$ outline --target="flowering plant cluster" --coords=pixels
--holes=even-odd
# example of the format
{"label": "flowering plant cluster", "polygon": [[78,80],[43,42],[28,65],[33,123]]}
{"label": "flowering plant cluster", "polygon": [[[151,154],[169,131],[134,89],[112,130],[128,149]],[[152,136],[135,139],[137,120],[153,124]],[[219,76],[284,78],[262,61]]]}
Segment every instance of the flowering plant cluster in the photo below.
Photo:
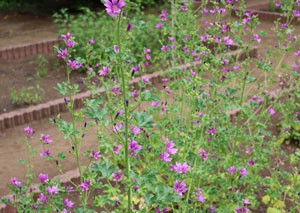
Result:
{"label": "flowering plant cluster", "polygon": [[[291,127],[299,123],[299,68],[297,64],[284,66],[283,62],[289,53],[299,61],[299,38],[294,33],[294,28],[289,22],[297,17],[288,12],[288,23],[283,24],[278,21],[274,23],[273,32],[278,40],[278,46],[267,50],[265,54],[254,57],[250,49],[255,45],[261,45],[266,38],[266,33],[257,31],[259,24],[258,18],[249,12],[244,12],[245,4],[236,0],[216,1],[209,5],[203,2],[200,8],[194,10],[192,3],[185,4],[172,0],[167,10],[161,11],[152,30],[159,36],[161,45],[158,52],[146,46],[138,51],[141,56],[139,61],[129,53],[132,47],[126,45],[127,38],[132,38],[130,32],[136,27],[127,15],[129,1],[119,0],[104,0],[107,14],[114,22],[115,26],[113,44],[108,47],[98,47],[103,56],[91,55],[89,50],[97,41],[91,40],[86,46],[87,54],[81,57],[76,54],[76,34],[65,34],[61,36],[65,42],[66,48],[58,50],[57,56],[66,62],[67,66],[68,81],[57,85],[57,90],[65,99],[71,118],[70,123],[59,116],[50,120],[69,142],[79,173],[79,183],[72,182],[72,187],[62,185],[58,179],[50,180],[47,173],[40,173],[38,188],[32,188],[30,184],[33,176],[29,167],[28,183],[24,183],[16,177],[11,179],[11,189],[14,194],[13,199],[4,201],[21,212],[33,211],[42,212],[233,212],[240,213],[256,211],[261,212],[265,209],[269,212],[300,212],[299,199],[300,185],[299,150],[287,156],[281,148],[282,138],[286,139],[291,132]],[[77,84],[70,84],[69,75],[79,69],[83,69],[87,72],[85,81],[91,90],[91,98],[84,101],[84,108],[74,111],[74,95],[80,92]],[[56,142],[46,133],[42,133],[39,138],[43,146],[40,156],[49,160],[57,159],[55,163],[59,172],[66,157],[65,152],[53,157],[50,147]],[[84,156],[91,158],[87,166],[82,163],[81,144],[87,142],[85,136],[90,128],[94,128],[97,140],[94,150],[86,150]],[[150,75],[143,75],[150,70],[154,62],[169,68],[160,72],[161,83],[157,85]],[[28,127],[25,130],[28,156],[37,153],[29,147],[38,132]],[[276,121],[276,116],[280,116],[282,122],[279,135],[270,129]],[[234,3],[239,3],[238,19],[232,20],[228,16],[233,9]],[[100,82],[105,94],[99,92],[98,86],[94,83],[95,79]],[[70,198],[71,193],[77,193],[77,200]],[[153,61],[154,54],[160,61]],[[133,80],[139,82],[135,84],[129,83]],[[134,35],[136,40],[140,35]],[[27,163],[32,164],[29,158]]]}

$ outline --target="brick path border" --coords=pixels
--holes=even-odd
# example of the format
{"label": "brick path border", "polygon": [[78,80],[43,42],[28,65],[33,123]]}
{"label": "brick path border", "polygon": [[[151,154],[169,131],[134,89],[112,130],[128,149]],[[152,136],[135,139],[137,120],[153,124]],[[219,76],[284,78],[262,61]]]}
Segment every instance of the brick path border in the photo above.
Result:
{"label": "brick path border", "polygon": [[[251,12],[255,15],[257,15],[259,19],[259,20],[264,21],[273,22],[279,20],[283,23],[286,23],[286,17],[282,14],[278,12],[262,11],[264,10],[268,10],[269,6],[268,3],[263,3],[261,4],[253,5],[246,8],[246,11]],[[240,10],[237,8],[232,10],[232,14],[233,16],[237,16],[237,14]],[[291,23],[291,24],[295,24],[299,25],[300,23],[300,19],[299,21],[296,17]]]}
{"label": "brick path border", "polygon": [[[6,113],[0,115],[0,131],[3,131],[4,129],[11,128],[29,123],[33,121],[38,120],[62,113],[67,111],[67,107],[63,98],[58,99],[54,100],[48,102],[36,105]],[[74,109],[82,108],[83,104],[83,100],[89,98],[92,92],[88,91],[82,93],[76,94],[74,98]],[[227,55],[232,57],[236,60],[243,60],[248,56],[239,49],[228,53]],[[161,72],[157,72],[145,75],[145,77],[149,78],[154,85],[162,82],[161,81]],[[138,83],[141,78],[142,77],[138,77],[130,82],[130,84],[137,88],[138,87]],[[257,47],[253,47],[250,51],[250,57],[257,57]],[[99,88],[99,92],[104,94],[105,92],[103,88]]]}
{"label": "brick path border", "polygon": [[11,47],[0,49],[0,60],[14,60],[21,59],[32,56],[35,56],[39,54],[49,54],[54,52],[53,46],[58,44],[61,42],[60,41],[56,39],[51,39],[53,40],[48,40],[37,43],[32,43],[30,44]]}

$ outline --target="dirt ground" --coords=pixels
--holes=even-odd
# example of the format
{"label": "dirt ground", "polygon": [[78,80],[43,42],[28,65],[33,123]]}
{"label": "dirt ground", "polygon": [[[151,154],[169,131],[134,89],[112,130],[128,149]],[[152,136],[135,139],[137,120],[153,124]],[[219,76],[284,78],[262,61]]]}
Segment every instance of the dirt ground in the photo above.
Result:
{"label": "dirt ground", "polygon": [[[49,124],[49,119],[41,119],[43,120],[33,122],[29,124],[6,130],[0,134],[0,163],[1,167],[0,172],[0,196],[6,195],[9,192],[7,186],[10,182],[10,177],[17,177],[24,180],[26,171],[26,167],[18,163],[18,159],[26,159],[25,151],[25,145],[21,138],[25,138],[23,131],[23,127],[30,126],[36,130],[35,139],[31,141],[32,146],[37,150],[41,150],[42,148],[39,138],[42,133],[51,135],[53,143],[48,146],[53,154],[64,151],[67,157],[62,170],[67,171],[76,168],[74,159],[69,152],[71,149],[69,142],[63,138],[54,125]],[[50,19],[37,17],[33,19],[29,17],[28,19],[18,14],[6,16],[2,14],[0,17],[0,48],[29,43],[35,40],[50,38],[56,38],[55,29]],[[19,87],[31,85],[32,81],[30,79],[34,76],[35,72],[33,62],[35,58],[11,62],[1,61],[0,70],[0,76],[1,80],[0,89],[0,114],[16,108],[9,103],[9,91],[11,87]],[[61,97],[54,91],[53,87],[58,82],[66,79],[64,70],[55,69],[51,69],[47,75],[47,79],[41,80],[41,86],[47,88],[45,94],[46,100]],[[264,38],[262,43],[258,45],[259,58],[263,57],[268,46],[277,44],[275,34],[270,30],[273,24],[265,22],[260,24],[257,30],[263,30],[267,32],[268,36]],[[37,155],[33,160],[34,164],[34,168],[33,172],[36,174],[47,171],[50,177],[52,177],[58,174],[53,162],[52,164]],[[94,132],[97,130],[93,127],[89,127],[81,150],[93,150],[97,141]],[[296,61],[290,52],[284,61],[288,66],[292,66]],[[72,78],[73,82],[80,82],[80,78],[84,75],[76,73]],[[285,146],[284,150],[288,153],[293,152],[294,148]],[[261,0],[250,0],[249,4],[261,3]],[[62,113],[61,116],[68,120],[70,119],[67,113]],[[300,35],[300,27],[297,25],[295,35]],[[259,70],[249,70],[254,72],[259,76]],[[249,87],[245,89],[253,92],[253,88]],[[87,163],[88,159],[84,158],[83,162]]]}

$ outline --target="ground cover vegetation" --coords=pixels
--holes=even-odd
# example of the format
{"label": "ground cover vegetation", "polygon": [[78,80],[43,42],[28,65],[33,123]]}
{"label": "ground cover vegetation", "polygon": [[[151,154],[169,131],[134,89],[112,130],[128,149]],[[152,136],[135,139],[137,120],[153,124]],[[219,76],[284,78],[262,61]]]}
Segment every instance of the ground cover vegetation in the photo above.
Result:
{"label": "ground cover vegetation", "polygon": [[[32,128],[26,126],[24,135],[28,159],[21,161],[28,164],[27,180],[21,180],[16,177],[11,178],[11,192],[15,197],[3,200],[6,204],[14,206],[20,212],[206,212],[270,212],[300,212],[299,197],[300,189],[299,164],[300,150],[295,148],[288,156],[282,149],[282,143],[288,141],[292,147],[299,143],[299,93],[299,67],[296,63],[300,58],[299,36],[294,34],[294,27],[290,23],[299,17],[298,12],[291,12],[300,4],[298,0],[287,8],[287,23],[275,22],[273,29],[277,36],[278,46],[267,48],[263,58],[250,58],[251,47],[258,45],[269,36],[264,32],[257,32],[258,18],[245,10],[245,1],[228,0],[203,2],[195,11],[192,2],[184,3],[171,0],[155,19],[156,23],[152,26],[129,14],[137,5],[129,1],[119,0],[105,0],[106,16],[100,13],[98,26],[105,25],[95,29],[91,17],[99,17],[87,10],[85,15],[74,21],[76,27],[72,33],[63,33],[61,37],[65,43],[65,47],[57,48],[57,56],[66,62],[68,78],[65,82],[57,85],[57,90],[64,99],[71,117],[71,123],[58,116],[50,120],[64,136],[69,143],[79,171],[79,184],[71,181],[68,187],[63,186],[58,179],[50,180],[46,172],[38,174],[40,181],[37,187],[32,188],[32,156],[38,154],[53,162],[60,172],[66,156],[64,152],[52,156],[51,144],[56,142],[45,132],[39,136]],[[74,95],[79,92],[77,84],[70,84],[69,75],[80,70],[86,72],[85,81],[92,92],[92,98],[85,100],[83,109],[74,111]],[[91,160],[88,165],[81,165],[80,145],[85,142],[85,133],[90,126],[97,126],[97,149],[84,151]],[[152,80],[143,75],[154,70],[160,70],[163,86],[161,90],[151,88]],[[239,61],[231,53],[230,46],[235,44],[247,55],[245,60]],[[234,3],[239,3],[238,19],[223,18],[232,11]],[[284,64],[283,60],[289,52],[295,59],[295,64]],[[38,141],[43,144],[44,150],[35,150],[29,145]],[[138,76],[143,76],[134,88],[129,82]],[[105,95],[99,93],[99,86],[94,81],[100,82],[105,91]],[[78,197],[69,198],[72,192],[79,193]],[[87,17],[86,27],[79,22]],[[255,76],[254,69],[259,69],[259,77]],[[213,21],[206,20],[209,15],[213,15]],[[148,106],[143,110],[139,110],[142,104]],[[233,116],[231,110],[238,110]],[[80,32],[81,27],[87,34]],[[276,90],[270,90],[275,85]]]}

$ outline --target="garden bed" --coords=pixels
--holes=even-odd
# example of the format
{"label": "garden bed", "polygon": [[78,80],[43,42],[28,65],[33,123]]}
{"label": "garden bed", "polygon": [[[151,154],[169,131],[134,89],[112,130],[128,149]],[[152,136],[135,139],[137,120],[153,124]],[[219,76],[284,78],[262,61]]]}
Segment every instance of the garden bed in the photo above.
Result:
{"label": "garden bed", "polygon": [[[252,15],[256,15],[259,17],[260,21],[272,22],[273,23],[275,21],[280,21],[281,23],[285,23],[287,22],[287,18],[285,17],[283,13],[278,12],[274,11],[269,11],[269,3],[262,3],[258,4],[252,5],[246,8],[246,12],[247,11],[252,13]],[[295,24],[299,26],[300,22],[297,18],[294,18],[291,22],[291,24]],[[241,11],[237,8],[236,7],[233,11],[232,9],[232,14],[235,16],[237,16],[237,12],[238,13]]]}

